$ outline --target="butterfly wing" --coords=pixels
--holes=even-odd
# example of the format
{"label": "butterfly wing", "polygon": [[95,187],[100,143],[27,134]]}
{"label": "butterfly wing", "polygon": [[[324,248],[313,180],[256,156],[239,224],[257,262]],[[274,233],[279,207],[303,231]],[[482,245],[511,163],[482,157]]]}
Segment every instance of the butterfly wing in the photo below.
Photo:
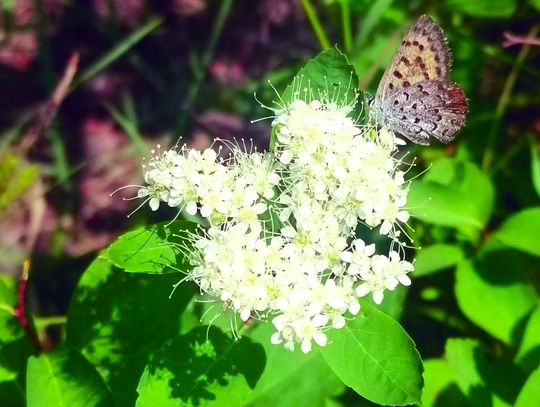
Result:
{"label": "butterfly wing", "polygon": [[390,64],[383,75],[378,87],[375,98],[375,103],[380,104],[391,94],[398,89],[406,88],[416,83],[427,80],[439,80],[447,78],[451,64],[449,49],[442,29],[427,15],[420,16],[404,37]]}
{"label": "butterfly wing", "polygon": [[433,137],[444,143],[450,143],[454,138],[456,133],[465,123],[467,112],[467,100],[461,88],[456,84],[446,80],[426,80],[417,83],[409,87],[396,90],[386,99],[381,107],[386,119],[386,125],[396,132],[416,143],[425,145],[429,144],[429,138]]}

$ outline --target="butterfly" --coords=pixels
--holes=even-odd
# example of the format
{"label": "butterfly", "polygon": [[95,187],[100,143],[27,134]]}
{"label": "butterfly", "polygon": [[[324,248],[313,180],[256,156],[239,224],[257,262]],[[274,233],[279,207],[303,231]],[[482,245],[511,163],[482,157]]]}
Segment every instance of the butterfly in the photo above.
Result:
{"label": "butterfly", "polygon": [[377,123],[387,127],[395,133],[405,137],[418,144],[429,145],[430,136],[446,144],[452,141],[465,122],[467,114],[467,102],[464,92],[459,86],[448,79],[451,63],[451,57],[443,30],[428,16],[422,15],[411,27],[404,37],[390,64],[383,75],[371,105],[371,113]]}

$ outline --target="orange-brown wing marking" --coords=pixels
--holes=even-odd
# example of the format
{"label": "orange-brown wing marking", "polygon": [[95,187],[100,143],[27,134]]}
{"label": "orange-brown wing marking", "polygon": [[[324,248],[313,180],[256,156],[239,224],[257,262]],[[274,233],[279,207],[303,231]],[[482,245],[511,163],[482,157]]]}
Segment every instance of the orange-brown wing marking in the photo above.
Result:
{"label": "orange-brown wing marking", "polygon": [[405,35],[389,66],[383,75],[375,96],[382,101],[395,90],[408,87],[416,83],[426,80],[438,80],[447,78],[451,63],[450,54],[443,31],[430,17],[423,14],[414,24]]}

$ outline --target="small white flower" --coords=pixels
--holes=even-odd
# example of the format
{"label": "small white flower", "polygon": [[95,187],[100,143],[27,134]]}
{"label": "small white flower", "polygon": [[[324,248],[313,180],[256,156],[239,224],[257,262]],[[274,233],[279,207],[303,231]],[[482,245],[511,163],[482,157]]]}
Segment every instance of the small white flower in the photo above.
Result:
{"label": "small white flower", "polygon": [[391,251],[389,257],[381,255],[373,255],[371,261],[371,268],[360,273],[363,283],[357,287],[356,292],[359,297],[364,296],[371,292],[373,300],[376,304],[380,304],[384,297],[384,290],[394,290],[399,283],[406,285],[410,285],[410,279],[406,274],[413,269],[412,264],[401,260],[397,252]]}
{"label": "small white flower", "polygon": [[371,257],[375,252],[375,245],[373,244],[366,246],[364,241],[361,239],[356,239],[353,243],[353,251],[345,251],[341,253],[341,259],[345,262],[350,264],[347,269],[347,273],[351,275],[359,275],[365,273],[369,270],[371,263]]}

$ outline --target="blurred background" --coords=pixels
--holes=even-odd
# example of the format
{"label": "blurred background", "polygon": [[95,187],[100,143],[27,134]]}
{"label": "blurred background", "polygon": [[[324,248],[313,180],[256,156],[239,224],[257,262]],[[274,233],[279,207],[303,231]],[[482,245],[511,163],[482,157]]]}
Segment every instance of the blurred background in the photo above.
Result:
{"label": "blurred background", "polygon": [[[459,156],[476,163],[497,185],[497,206],[485,234],[516,210],[538,204],[540,173],[540,0],[425,0],[403,1],[381,0],[155,0],[0,0],[0,272],[19,279],[25,257],[33,259],[28,298],[32,311],[40,317],[61,323],[76,283],[89,262],[120,233],[138,225],[171,218],[172,212],[141,209],[128,219],[138,203],[122,199],[136,194],[136,188],[110,196],[118,187],[142,183],[140,163],[158,143],[165,149],[180,140],[195,148],[207,148],[215,137],[252,139],[260,149],[268,145],[271,120],[253,121],[270,115],[253,97],[270,106],[276,97],[268,81],[281,92],[301,66],[324,47],[336,45],[349,56],[359,75],[361,88],[374,94],[378,81],[406,30],[420,14],[429,14],[445,29],[454,58],[452,79],[461,85],[469,99],[470,115],[466,126],[452,145],[410,149],[418,157],[419,171],[438,157]],[[409,294],[413,305],[402,320],[426,357],[440,354],[446,337],[470,327],[451,298],[446,298],[445,317],[420,312],[423,281]],[[61,336],[61,328],[50,329],[45,321],[40,334],[44,346],[53,346]],[[452,285],[452,274],[438,276],[438,287]],[[446,230],[435,231],[443,241]]]}

